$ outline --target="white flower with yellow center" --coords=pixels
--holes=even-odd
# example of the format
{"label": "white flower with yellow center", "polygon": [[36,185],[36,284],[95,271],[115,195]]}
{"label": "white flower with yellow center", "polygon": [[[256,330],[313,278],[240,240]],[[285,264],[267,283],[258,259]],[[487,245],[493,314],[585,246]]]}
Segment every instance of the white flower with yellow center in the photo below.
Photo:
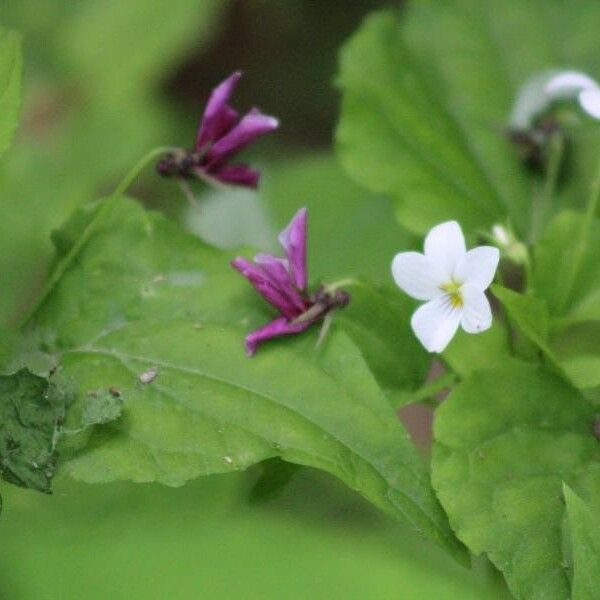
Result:
{"label": "white flower with yellow center", "polygon": [[429,352],[443,352],[460,325],[467,333],[479,333],[488,329],[492,322],[491,308],[484,292],[492,282],[499,262],[499,249],[489,246],[482,246],[466,251],[464,236],[458,223],[453,220],[436,226],[426,235],[423,254],[416,252],[403,252],[396,255],[392,263],[392,274],[397,285],[405,292],[414,298],[428,301],[415,311],[411,320],[411,325],[418,339]]}

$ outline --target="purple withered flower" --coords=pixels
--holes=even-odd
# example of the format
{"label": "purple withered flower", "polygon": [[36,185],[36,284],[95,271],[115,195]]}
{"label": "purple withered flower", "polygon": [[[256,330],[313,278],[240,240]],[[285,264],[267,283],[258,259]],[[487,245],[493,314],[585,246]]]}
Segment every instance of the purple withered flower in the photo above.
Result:
{"label": "purple withered flower", "polygon": [[193,150],[176,150],[164,156],[157,164],[157,171],[164,176],[174,176],[186,179],[198,178],[212,183],[219,182],[223,184],[254,188],[258,186],[260,173],[244,164],[229,164],[229,160],[244,148],[260,137],[278,128],[279,123],[276,118],[262,114],[257,108],[253,108],[240,119],[238,112],[228,104],[242,73],[237,70],[213,90],[204,111]]}
{"label": "purple withered flower", "polygon": [[232,266],[242,274],[264,298],[279,312],[280,316],[246,337],[246,351],[249,356],[253,355],[260,344],[272,338],[299,333],[307,329],[316,322],[331,314],[333,310],[346,306],[351,298],[346,291],[322,284],[314,294],[307,293],[306,243],[307,239],[307,209],[303,208],[298,211],[289,224],[280,234],[279,240],[285,252],[285,259],[265,254],[257,254],[253,263],[241,257],[232,260]]}

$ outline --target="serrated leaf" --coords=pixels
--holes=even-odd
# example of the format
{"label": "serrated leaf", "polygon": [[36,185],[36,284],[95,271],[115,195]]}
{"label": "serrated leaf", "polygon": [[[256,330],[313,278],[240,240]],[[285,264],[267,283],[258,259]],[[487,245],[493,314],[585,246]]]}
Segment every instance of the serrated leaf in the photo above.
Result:
{"label": "serrated leaf", "polygon": [[433,481],[437,493],[459,538],[475,553],[485,553],[504,574],[515,596],[524,599],[563,599],[569,596],[569,582],[562,556],[561,527],[565,509],[562,497],[562,481],[590,498],[600,499],[600,449],[592,431],[595,411],[574,388],[543,368],[515,363],[475,374],[456,388],[437,412],[434,428]]}
{"label": "serrated leaf", "polygon": [[21,102],[21,75],[22,65],[20,37],[16,33],[0,28],[0,154],[7,150],[17,126],[18,118]]}
{"label": "serrated leaf", "polygon": [[[124,398],[123,419],[94,432],[87,448],[64,463],[64,471],[87,482],[126,479],[179,485],[196,476],[242,469],[271,457],[320,468],[336,476],[385,511],[408,523],[454,552],[460,552],[431,489],[426,471],[355,344],[338,328],[334,328],[321,352],[314,351],[316,332],[265,345],[253,359],[245,357],[243,345],[244,334],[271,317],[259,297],[229,265],[230,255],[210,248],[156,214],[147,213],[134,203],[113,197],[98,207],[98,212],[56,267],[32,321],[44,347],[60,355],[63,376],[75,381],[82,391],[118,387]],[[150,369],[156,369],[153,377],[139,378]]]}
{"label": "serrated leaf", "polygon": [[0,376],[0,474],[4,480],[19,486],[30,488],[49,494],[57,462],[57,445],[60,429],[65,417],[70,398],[65,392],[46,380],[24,369],[12,375]]}
{"label": "serrated leaf", "polygon": [[[372,14],[342,51],[338,82],[344,93],[341,118],[336,135],[338,152],[348,173],[369,189],[389,194],[395,201],[398,219],[413,231],[423,233],[435,223],[456,218],[471,235],[497,221],[510,220],[523,239],[529,232],[535,210],[532,202],[542,182],[522,167],[504,130],[518,89],[535,73],[550,68],[573,67],[597,74],[598,61],[589,32],[582,33],[582,23],[598,21],[598,6],[584,2],[575,7],[563,1],[511,0],[500,3],[489,0],[453,0],[443,3],[427,0],[410,4],[402,20],[390,12]],[[546,217],[561,203],[557,202],[543,209]]]}
{"label": "serrated leaf", "polygon": [[572,600],[594,600],[598,595],[598,573],[600,573],[600,521],[595,510],[587,504],[571,489],[565,484],[564,493],[567,509],[570,552],[573,570],[572,580]]}

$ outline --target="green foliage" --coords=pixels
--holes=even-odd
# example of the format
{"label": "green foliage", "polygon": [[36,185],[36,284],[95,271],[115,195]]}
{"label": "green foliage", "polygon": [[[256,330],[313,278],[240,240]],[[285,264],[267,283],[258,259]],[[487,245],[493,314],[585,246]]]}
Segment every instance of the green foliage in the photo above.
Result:
{"label": "green foliage", "polygon": [[[270,457],[320,468],[338,477],[382,509],[458,553],[459,548],[433,495],[425,468],[371,375],[358,347],[339,329],[332,332],[322,352],[314,351],[315,333],[264,346],[253,360],[243,355],[243,336],[251,329],[271,317],[242,277],[228,267],[230,256],[207,246],[156,214],[147,213],[131,201],[112,197],[100,204],[91,220],[76,216],[60,239],[73,239],[77,224],[83,228],[77,242],[60,246],[68,250],[59,260],[32,321],[43,348],[60,356],[63,376],[76,381],[82,392],[117,387],[125,399],[122,420],[95,432],[87,449],[64,462],[63,469],[75,478],[90,482],[121,480],[158,481],[177,486],[196,476],[242,469]],[[157,375],[149,381],[139,377],[153,367]]]}
{"label": "green foliage", "polygon": [[18,117],[21,101],[21,72],[22,66],[20,37],[15,33],[0,28],[0,155],[8,148],[17,125]]}
{"label": "green foliage", "polygon": [[565,485],[564,490],[568,518],[569,548],[572,560],[571,565],[573,570],[572,575],[573,582],[572,591],[572,600],[592,600],[598,596],[598,574],[600,570],[600,521],[597,515],[597,511],[587,504],[571,489]]}
{"label": "green foliage", "polygon": [[530,295],[525,295],[495,284],[492,288],[493,293],[501,302],[509,317],[513,321],[517,328],[526,338],[532,342],[552,360],[554,360],[554,356],[547,342],[549,331],[549,319],[547,306],[544,301]]}
{"label": "green foliage", "polygon": [[[266,163],[260,196],[219,190],[199,196],[202,208],[187,209],[187,225],[215,246],[182,231],[177,224],[116,194],[98,203],[81,203],[113,185],[125,168],[152,145],[176,143],[184,134],[158,90],[195,45],[210,39],[224,4],[213,0],[133,0],[33,1],[31,9],[18,0],[7,0],[3,18],[30,37],[26,117],[15,149],[2,160],[0,211],[0,367],[5,375],[0,376],[0,474],[7,481],[49,493],[55,470],[82,482],[107,483],[112,490],[132,489],[127,482],[181,485],[201,476],[263,468],[250,494],[256,511],[289,500],[289,489],[322,470],[387,514],[463,560],[465,548],[488,557],[506,578],[515,597],[535,600],[593,598],[597,589],[600,482],[597,405],[600,401],[600,290],[598,202],[600,195],[598,130],[575,111],[565,111],[565,144],[545,172],[526,169],[505,128],[519,86],[541,69],[568,67],[600,75],[596,31],[588,25],[600,19],[598,3],[531,0],[426,0],[410,3],[402,16],[391,11],[372,14],[342,49],[338,82],[344,96],[335,140],[341,167],[326,153]],[[503,252],[492,327],[481,335],[458,334],[439,360],[422,350],[409,325],[415,303],[391,287],[390,264],[395,252],[422,246],[414,236],[447,219],[459,220],[471,245],[490,238],[492,224],[508,227],[519,255],[495,238]],[[342,279],[353,300],[337,314],[323,344],[316,348],[318,328],[264,344],[251,360],[244,353],[244,337],[275,314],[229,263],[240,240],[274,251],[278,232],[301,205],[309,208],[309,268],[312,287]],[[0,30],[0,154],[10,143],[20,108],[20,37]],[[449,398],[436,409],[432,467],[422,460],[395,413],[399,406],[428,400],[453,385]],[[398,562],[406,587],[380,572],[403,597],[483,597],[486,592],[458,584],[445,595],[445,578],[414,566],[405,550]],[[223,527],[179,528],[177,546],[187,539],[204,556],[224,532],[234,548],[257,552],[248,538],[259,522],[241,520]],[[350,544],[298,525],[286,546],[336,557]],[[183,202],[174,185],[145,187],[142,176],[136,185],[147,203],[176,218]],[[139,548],[143,519],[177,515],[177,492],[169,489],[167,508],[140,513],[133,535]],[[389,589],[374,576],[365,590],[345,577],[347,597],[387,597]],[[137,507],[154,494],[152,485],[131,493]],[[328,503],[309,486],[302,505]],[[85,587],[105,596],[115,592],[90,579]],[[41,580],[24,595],[55,589]],[[52,231],[75,206],[80,206],[60,229]],[[91,492],[88,506],[103,510]],[[229,25],[243,12],[235,5]],[[327,576],[335,563],[319,565]]]}
{"label": "green foliage", "polygon": [[552,315],[560,327],[592,320],[600,320],[600,266],[597,255],[597,249],[600,244],[600,221],[574,211],[563,211],[550,224],[536,248],[535,261],[535,277],[533,284],[536,294],[545,299]]}
{"label": "green foliage", "polygon": [[[190,48],[210,41],[226,2],[211,0],[179,0],[167,2],[83,0],[75,3],[62,0],[30,0],[26,4],[18,0],[6,0],[1,7],[4,23],[20,30],[26,40],[25,54],[28,64],[28,77],[24,95],[27,110],[19,138],[0,172],[0,212],[0,271],[3,275],[4,292],[0,296],[0,326],[13,326],[34,299],[45,276],[52,256],[49,233],[61,224],[74,209],[103,190],[111,189],[115,180],[148,149],[161,144],[192,141],[180,134],[178,116],[160,92],[161,85]],[[202,102],[196,110],[182,119],[194,128]]]}
{"label": "green foliage", "polygon": [[120,392],[113,387],[109,390],[101,390],[90,392],[82,407],[81,422],[83,427],[87,427],[98,424],[105,424],[115,420],[121,416],[123,403]]}
{"label": "green foliage", "polygon": [[501,3],[477,0],[440,2],[429,0],[411,3],[401,23],[392,12],[373,14],[343,49],[338,82],[344,93],[341,119],[337,133],[338,152],[347,172],[366,187],[392,196],[400,223],[421,234],[438,221],[457,218],[470,235],[508,217],[522,238],[542,216],[544,220],[581,188],[581,177],[574,176],[577,186],[569,184],[539,215],[532,197],[540,195],[541,182],[519,165],[516,152],[503,132],[518,88],[534,73],[548,68],[574,65],[595,75],[599,71],[592,33],[581,24],[598,18],[598,6],[588,2],[574,6],[564,2],[542,3],[538,0],[512,0]]}
{"label": "green foliage", "polygon": [[4,480],[19,486],[30,488],[46,493],[50,493],[52,480],[57,464],[57,444],[61,427],[71,398],[66,392],[43,378],[35,375],[26,370],[22,370],[12,375],[0,376],[0,474]]}
{"label": "green foliage", "polygon": [[546,599],[562,599],[569,596],[569,582],[562,554],[561,525],[565,510],[562,494],[562,481],[587,496],[598,498],[600,490],[600,449],[592,431],[595,416],[593,408],[571,387],[542,367],[513,363],[476,373],[457,387],[438,411],[434,428],[435,439],[432,468],[434,486],[458,536],[475,553],[485,553],[503,573],[517,598]]}
{"label": "green foliage", "polygon": [[502,361],[510,359],[512,352],[509,333],[504,325],[499,319],[495,319],[490,329],[476,336],[468,334],[461,330],[457,334],[443,354],[443,358],[453,371],[463,377],[468,376],[478,370],[490,368]]}
{"label": "green foliage", "polygon": [[383,389],[390,392],[410,392],[421,386],[425,380],[431,360],[415,338],[410,328],[410,315],[414,303],[396,292],[360,283],[350,287],[352,298],[351,304],[336,317],[343,328],[360,348],[367,363]]}

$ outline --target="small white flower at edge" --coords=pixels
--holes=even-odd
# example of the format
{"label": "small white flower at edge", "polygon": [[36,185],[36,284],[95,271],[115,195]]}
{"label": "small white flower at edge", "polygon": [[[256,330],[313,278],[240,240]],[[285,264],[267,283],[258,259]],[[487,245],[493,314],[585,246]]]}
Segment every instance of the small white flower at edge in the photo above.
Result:
{"label": "small white flower at edge", "polygon": [[441,353],[452,339],[460,325],[467,333],[479,333],[488,329],[492,322],[491,308],[484,292],[492,282],[498,265],[500,254],[497,248],[489,246],[480,246],[467,251],[463,234],[458,222],[450,221],[435,226],[425,238],[424,254],[416,252],[403,252],[396,255],[392,263],[392,272],[395,282],[402,290],[415,299],[427,301],[414,312],[411,321],[412,329],[427,351]]}

